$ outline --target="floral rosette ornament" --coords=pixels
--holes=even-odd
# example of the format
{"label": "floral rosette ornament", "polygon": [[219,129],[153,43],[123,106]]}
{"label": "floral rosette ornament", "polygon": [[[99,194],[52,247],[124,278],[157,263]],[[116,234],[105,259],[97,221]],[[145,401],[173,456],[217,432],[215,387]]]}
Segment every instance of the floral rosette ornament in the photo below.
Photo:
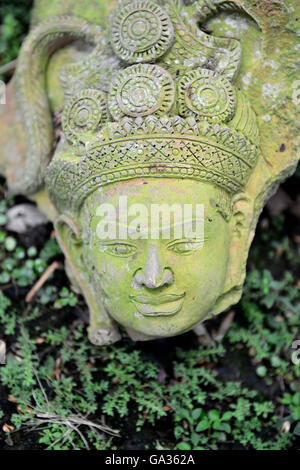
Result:
{"label": "floral rosette ornament", "polygon": [[132,66],[119,73],[112,84],[109,97],[109,109],[111,114],[115,120],[119,120],[125,116],[135,117],[146,116],[151,114],[162,115],[166,115],[171,109],[175,100],[175,85],[171,75],[167,71],[156,65],[141,64]]}
{"label": "floral rosette ornament", "polygon": [[153,62],[164,54],[169,48],[173,40],[174,35],[172,22],[167,12],[156,3],[150,0],[136,0],[132,1],[122,2],[111,17],[111,23],[110,27],[111,35],[111,44],[116,55],[121,59],[132,64],[142,62]]}
{"label": "floral rosette ornament", "polygon": [[211,122],[227,122],[233,117],[236,107],[235,91],[234,88],[227,78],[220,76],[209,70],[203,69],[198,69],[189,74],[182,77],[179,83],[179,113],[185,117],[192,115],[206,119]]}
{"label": "floral rosette ornament", "polygon": [[72,97],[64,112],[62,127],[67,138],[72,142],[85,142],[84,136],[88,133],[96,130],[107,122],[108,116],[106,100],[106,96],[103,92],[92,89],[82,90],[77,96]]}

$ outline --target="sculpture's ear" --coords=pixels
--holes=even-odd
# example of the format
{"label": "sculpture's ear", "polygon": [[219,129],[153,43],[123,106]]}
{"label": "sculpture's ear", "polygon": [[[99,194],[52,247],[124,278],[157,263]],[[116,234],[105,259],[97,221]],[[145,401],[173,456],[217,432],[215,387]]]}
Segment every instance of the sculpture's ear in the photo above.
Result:
{"label": "sculpture's ear", "polygon": [[[81,232],[76,222],[70,217],[65,215],[61,215],[55,222],[55,226],[56,236],[59,243],[65,255],[67,262],[78,266],[82,250],[83,240],[82,242]],[[76,284],[76,279],[74,279],[74,286],[78,288]],[[72,282],[73,284],[73,277]]]}
{"label": "sculpture's ear", "polygon": [[235,304],[240,300],[246,273],[246,266],[249,249],[255,232],[255,223],[253,223],[254,218],[253,203],[249,197],[245,194],[238,194],[233,200],[232,217],[230,221],[231,229],[231,238],[228,265],[228,269],[226,277],[225,286],[222,294],[217,301],[212,314],[216,315],[227,309],[231,305]]}
{"label": "sculpture's ear", "polygon": [[66,258],[66,268],[67,274],[73,285],[76,291],[82,293],[88,305],[90,313],[90,326],[88,331],[90,341],[97,346],[107,345],[118,341],[121,337],[118,328],[108,314],[99,296],[99,289],[95,293],[90,277],[90,273],[84,263],[82,253],[84,244],[79,226],[72,218],[66,215],[61,215],[55,222],[55,228],[56,236],[60,246],[64,253]]}

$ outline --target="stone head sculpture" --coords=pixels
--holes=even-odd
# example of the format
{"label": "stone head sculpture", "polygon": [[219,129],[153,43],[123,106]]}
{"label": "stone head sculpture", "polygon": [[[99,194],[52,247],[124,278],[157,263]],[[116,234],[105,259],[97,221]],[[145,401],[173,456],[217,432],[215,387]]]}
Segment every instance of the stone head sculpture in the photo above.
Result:
{"label": "stone head sculpture", "polygon": [[[200,0],[195,2],[146,0],[107,2],[93,2],[93,22],[85,19],[85,1],[71,2],[63,13],[70,13],[74,5],[81,6],[79,17],[64,14],[40,23],[31,33],[23,45],[16,74],[17,101],[5,121],[14,120],[16,129],[14,137],[8,134],[3,154],[10,191],[31,196],[49,213],[53,214],[57,238],[66,256],[67,271],[74,286],[85,296],[91,315],[89,335],[92,342],[99,345],[117,341],[123,332],[138,340],[172,336],[191,330],[204,320],[223,311],[239,300],[242,292],[247,256],[261,209],[278,184],[294,170],[299,153],[299,125],[297,121],[297,100],[293,99],[293,85],[299,72],[300,40],[296,33],[296,1]],[[224,38],[206,32],[198,26],[221,12],[219,22],[211,20],[211,28],[220,34],[233,11],[241,15],[238,30]],[[61,138],[54,149],[52,111],[62,111]],[[8,153],[13,150],[20,163],[14,168]],[[149,224],[148,215],[158,208],[161,213]],[[81,41],[75,52],[68,43],[75,38]],[[96,3],[101,6],[102,16],[97,22]],[[63,47],[64,53],[59,60],[52,55]],[[247,23],[247,35],[243,35],[243,21]],[[201,231],[191,230],[198,221]],[[196,205],[199,211],[186,211]],[[21,138],[16,142],[16,131]]]}

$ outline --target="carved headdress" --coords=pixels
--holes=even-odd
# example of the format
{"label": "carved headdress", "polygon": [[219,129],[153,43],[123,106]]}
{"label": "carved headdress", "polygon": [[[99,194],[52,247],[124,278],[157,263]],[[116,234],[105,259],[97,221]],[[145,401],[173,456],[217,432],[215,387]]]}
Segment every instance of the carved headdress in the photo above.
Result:
{"label": "carved headdress", "polygon": [[[299,63],[296,49],[298,42],[288,11],[282,0],[247,0],[120,0],[111,4],[109,21],[101,27],[76,16],[60,16],[43,21],[30,33],[21,50],[16,74],[18,105],[17,115],[23,115],[19,141],[26,140],[26,158],[21,157],[19,165],[7,175],[10,189],[15,193],[34,194],[42,187],[45,177],[50,197],[59,211],[78,208],[84,198],[99,186],[140,176],[187,178],[212,182],[232,194],[249,189],[254,199],[259,197],[257,212],[278,179],[288,175],[295,167],[299,142],[295,106],[292,102],[291,82],[297,75]],[[83,61],[67,64],[60,73],[66,99],[63,120],[64,135],[53,157],[53,126],[45,80],[48,61],[53,52],[76,38],[94,45],[94,49]],[[223,38],[210,35],[198,26],[216,13],[225,9],[247,13],[258,25],[261,40],[255,60],[248,69],[241,57],[241,43],[231,37]],[[286,153],[286,159],[274,158],[283,142]],[[17,154],[19,144],[14,134],[10,138]],[[70,0],[61,11],[69,13],[74,3]],[[274,43],[280,31],[280,45]],[[270,129],[278,131],[271,138]],[[275,59],[268,63],[269,54]]]}
{"label": "carved headdress", "polygon": [[240,48],[237,40],[217,39],[211,37],[189,24],[189,17],[180,14],[180,4],[176,1],[169,1],[163,6],[152,0],[121,0],[111,15],[108,27],[107,41],[93,63],[85,64],[85,69],[72,65],[63,69],[62,78],[69,100],[63,114],[63,129],[68,143],[76,147],[76,155],[70,159],[75,149],[62,143],[54,160],[48,168],[46,179],[50,196],[58,209],[78,209],[82,201],[99,186],[139,177],[189,178],[214,183],[230,193],[241,191],[247,182],[258,157],[258,132],[255,116],[246,97],[234,87],[233,82],[239,64]]}

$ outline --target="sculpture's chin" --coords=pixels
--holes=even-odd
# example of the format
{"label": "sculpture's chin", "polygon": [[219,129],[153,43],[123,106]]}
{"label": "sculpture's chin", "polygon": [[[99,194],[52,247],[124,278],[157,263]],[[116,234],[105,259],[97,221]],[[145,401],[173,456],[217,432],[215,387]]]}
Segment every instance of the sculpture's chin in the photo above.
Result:
{"label": "sculpture's chin", "polygon": [[187,309],[183,307],[178,312],[171,314],[159,314],[143,315],[138,312],[127,314],[124,312],[123,318],[120,318],[120,315],[111,315],[117,322],[127,333],[130,338],[137,341],[144,341],[157,338],[177,336],[193,329],[193,328],[207,317],[209,309],[205,309],[205,311],[198,309],[195,311]]}

